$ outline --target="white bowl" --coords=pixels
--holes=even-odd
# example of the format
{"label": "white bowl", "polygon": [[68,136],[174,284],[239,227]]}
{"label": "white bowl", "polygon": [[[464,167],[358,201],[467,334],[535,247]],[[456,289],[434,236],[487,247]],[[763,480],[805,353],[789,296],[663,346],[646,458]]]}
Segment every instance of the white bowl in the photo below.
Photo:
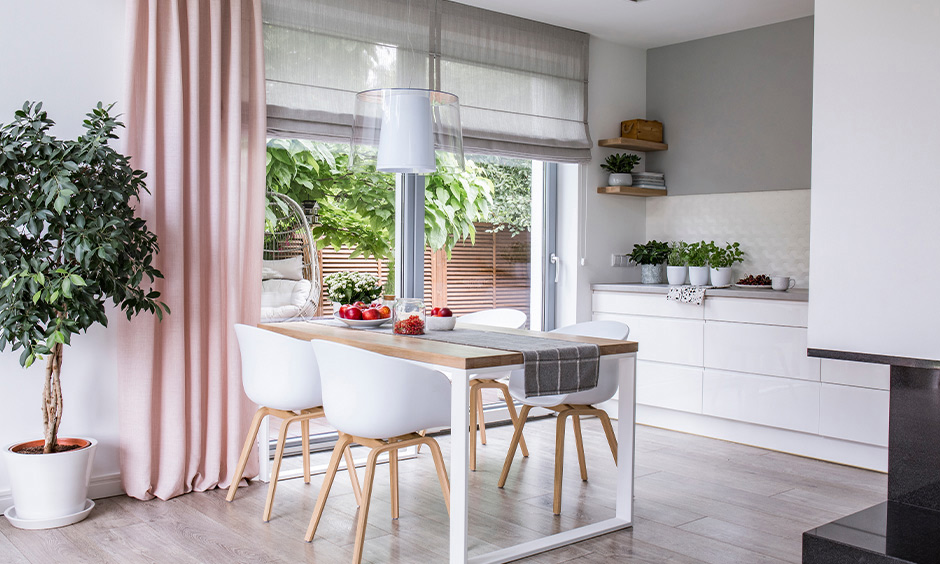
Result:
{"label": "white bowl", "polygon": [[426,316],[426,325],[428,330],[433,331],[449,331],[454,329],[457,318],[452,316],[450,317],[442,317]]}
{"label": "white bowl", "polygon": [[334,312],[333,317],[338,320],[353,328],[375,328],[391,321],[390,317],[388,318],[372,320],[352,320],[343,318],[339,316],[338,312]]}

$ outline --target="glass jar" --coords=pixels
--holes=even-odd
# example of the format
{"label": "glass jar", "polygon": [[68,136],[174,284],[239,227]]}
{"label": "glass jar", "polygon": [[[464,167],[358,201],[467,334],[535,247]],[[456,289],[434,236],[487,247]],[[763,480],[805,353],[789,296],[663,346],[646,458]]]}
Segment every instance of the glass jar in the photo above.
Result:
{"label": "glass jar", "polygon": [[394,327],[393,331],[397,334],[412,335],[420,335],[425,333],[426,323],[426,314],[423,300],[411,298],[403,298],[397,300],[395,304],[393,318]]}

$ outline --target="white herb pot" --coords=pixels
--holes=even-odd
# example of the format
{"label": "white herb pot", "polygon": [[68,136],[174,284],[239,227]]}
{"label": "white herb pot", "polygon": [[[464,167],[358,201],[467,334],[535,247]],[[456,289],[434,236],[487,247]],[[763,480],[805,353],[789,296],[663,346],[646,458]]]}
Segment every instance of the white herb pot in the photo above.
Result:
{"label": "white herb pot", "polygon": [[668,284],[673,285],[685,285],[688,273],[688,266],[667,266],[666,271]]}
{"label": "white herb pot", "polygon": [[608,179],[608,186],[631,186],[633,178],[631,173],[610,173]]}
{"label": "white herb pot", "polygon": [[732,271],[731,267],[723,267],[719,268],[710,268],[711,286],[729,286],[731,283],[732,275]]}
{"label": "white herb pot", "polygon": [[641,267],[641,280],[643,284],[661,284],[663,280],[663,264],[650,265],[644,263]]}
{"label": "white herb pot", "polygon": [[709,277],[709,268],[706,266],[689,266],[689,281],[692,286],[703,286],[708,285]]}
{"label": "white herb pot", "polygon": [[62,439],[59,443],[88,444],[82,448],[51,454],[24,454],[14,451],[24,445],[42,444],[43,440],[12,444],[3,449],[3,456],[9,476],[14,504],[5,514],[12,525],[20,528],[41,529],[63,526],[77,522],[85,518],[94,503],[86,498],[97,441],[93,439]]}

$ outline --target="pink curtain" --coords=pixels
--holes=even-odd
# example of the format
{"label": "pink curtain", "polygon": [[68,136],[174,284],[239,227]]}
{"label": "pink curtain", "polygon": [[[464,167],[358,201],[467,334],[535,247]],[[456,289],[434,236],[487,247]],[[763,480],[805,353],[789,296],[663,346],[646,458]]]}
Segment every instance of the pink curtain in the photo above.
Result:
{"label": "pink curtain", "polygon": [[[142,315],[120,330],[122,354],[119,362],[122,478],[127,494],[140,499],[167,499],[184,493],[228,486],[254,407],[243,394],[233,323],[258,323],[260,308],[260,280],[265,179],[265,94],[260,0],[129,0],[127,18],[130,50],[129,85],[126,104],[127,150],[135,167],[147,171],[150,196],[143,196],[139,211],[159,237],[158,266],[166,278],[155,285],[173,312],[161,321]],[[253,457],[246,476],[258,471]]]}

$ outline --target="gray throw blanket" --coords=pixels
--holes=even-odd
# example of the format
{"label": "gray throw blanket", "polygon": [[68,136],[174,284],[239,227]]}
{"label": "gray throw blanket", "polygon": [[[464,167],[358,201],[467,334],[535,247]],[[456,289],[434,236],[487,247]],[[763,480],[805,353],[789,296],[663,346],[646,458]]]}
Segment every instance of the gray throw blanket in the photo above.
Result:
{"label": "gray throw blanket", "polygon": [[525,397],[565,394],[594,389],[598,382],[599,347],[595,345],[526,335],[465,329],[456,329],[452,331],[435,331],[415,337],[456,344],[518,352],[523,355],[525,362]]}

